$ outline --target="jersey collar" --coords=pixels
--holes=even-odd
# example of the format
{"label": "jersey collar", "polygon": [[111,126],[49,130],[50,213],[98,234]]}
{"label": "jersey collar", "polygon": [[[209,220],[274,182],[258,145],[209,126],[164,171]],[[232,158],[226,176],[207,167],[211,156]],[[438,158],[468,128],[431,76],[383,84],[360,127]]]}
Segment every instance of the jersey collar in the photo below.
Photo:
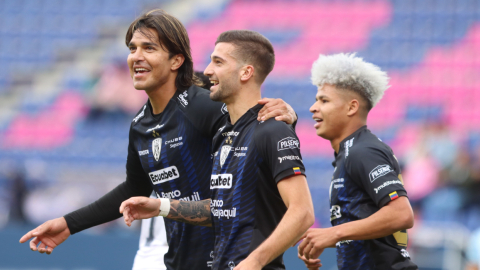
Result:
{"label": "jersey collar", "polygon": [[363,131],[367,129],[367,125],[365,125],[361,127],[353,133],[340,142],[339,153],[344,150],[345,146],[345,142],[353,138]]}
{"label": "jersey collar", "polygon": [[[264,105],[258,104],[248,110],[247,111],[247,112],[242,115],[233,126],[236,126],[240,124],[238,123],[242,123],[249,120],[253,116],[259,115],[258,114],[258,113]],[[229,118],[228,116],[227,121],[228,126],[232,126],[230,116]]]}

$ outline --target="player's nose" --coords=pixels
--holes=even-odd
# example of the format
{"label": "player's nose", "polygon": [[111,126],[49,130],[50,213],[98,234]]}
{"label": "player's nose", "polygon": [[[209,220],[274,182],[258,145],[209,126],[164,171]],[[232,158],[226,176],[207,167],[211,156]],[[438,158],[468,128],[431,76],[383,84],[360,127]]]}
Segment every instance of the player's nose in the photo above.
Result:
{"label": "player's nose", "polygon": [[211,77],[213,75],[213,71],[211,67],[211,64],[213,63],[209,63],[209,65],[205,68],[204,72],[204,76],[205,75],[209,77]]}

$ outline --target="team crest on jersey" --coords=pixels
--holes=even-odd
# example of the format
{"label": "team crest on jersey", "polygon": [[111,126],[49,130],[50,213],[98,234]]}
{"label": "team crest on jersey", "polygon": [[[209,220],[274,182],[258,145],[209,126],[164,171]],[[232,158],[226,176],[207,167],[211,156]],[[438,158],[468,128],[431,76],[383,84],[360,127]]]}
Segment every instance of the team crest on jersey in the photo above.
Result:
{"label": "team crest on jersey", "polygon": [[223,145],[221,149],[220,158],[220,165],[222,168],[232,148],[231,145],[233,142],[233,141],[230,136],[225,140],[226,145]]}
{"label": "team crest on jersey", "polygon": [[229,145],[225,145],[221,147],[220,161],[220,165],[222,168],[227,158],[229,153],[230,153],[232,147]]}
{"label": "team crest on jersey", "polygon": [[155,160],[158,161],[160,157],[161,150],[162,144],[162,139],[160,138],[156,138],[158,139],[153,140],[152,145],[152,150]]}
{"label": "team crest on jersey", "polygon": [[228,263],[228,268],[229,266],[230,270],[233,270],[234,269],[236,265],[235,264],[233,261],[231,261]]}

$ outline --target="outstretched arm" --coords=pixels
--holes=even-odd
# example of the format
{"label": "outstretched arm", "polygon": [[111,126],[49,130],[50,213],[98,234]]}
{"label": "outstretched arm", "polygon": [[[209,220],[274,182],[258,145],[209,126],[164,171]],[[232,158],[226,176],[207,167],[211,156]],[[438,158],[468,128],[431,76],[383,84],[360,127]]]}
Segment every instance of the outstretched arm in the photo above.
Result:
{"label": "outstretched arm", "polygon": [[[210,199],[200,201],[188,201],[170,200],[170,209],[166,218],[194,225],[212,227],[212,222],[210,210]],[[120,213],[122,213],[126,224],[130,226],[134,220],[150,218],[159,215],[161,203],[161,200],[147,197],[132,197],[121,204],[120,209]]]}

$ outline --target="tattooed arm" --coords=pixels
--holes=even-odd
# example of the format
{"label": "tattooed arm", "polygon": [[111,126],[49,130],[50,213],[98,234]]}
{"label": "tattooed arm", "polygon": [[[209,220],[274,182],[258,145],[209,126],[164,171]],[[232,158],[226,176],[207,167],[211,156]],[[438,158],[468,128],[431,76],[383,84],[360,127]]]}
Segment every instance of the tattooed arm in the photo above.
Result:
{"label": "tattooed arm", "polygon": [[[170,200],[170,211],[166,218],[187,223],[194,225],[212,227],[212,220],[210,210],[210,199],[199,201],[188,201]],[[120,209],[120,213],[123,213],[125,222],[129,227],[133,221],[139,219],[145,219],[158,216],[160,209],[160,199],[157,199],[145,197],[132,197],[121,204]]]}
{"label": "tattooed arm", "polygon": [[212,225],[212,219],[210,211],[210,199],[199,201],[188,201],[170,200],[170,211],[167,218],[174,220],[196,225],[211,227]]}

